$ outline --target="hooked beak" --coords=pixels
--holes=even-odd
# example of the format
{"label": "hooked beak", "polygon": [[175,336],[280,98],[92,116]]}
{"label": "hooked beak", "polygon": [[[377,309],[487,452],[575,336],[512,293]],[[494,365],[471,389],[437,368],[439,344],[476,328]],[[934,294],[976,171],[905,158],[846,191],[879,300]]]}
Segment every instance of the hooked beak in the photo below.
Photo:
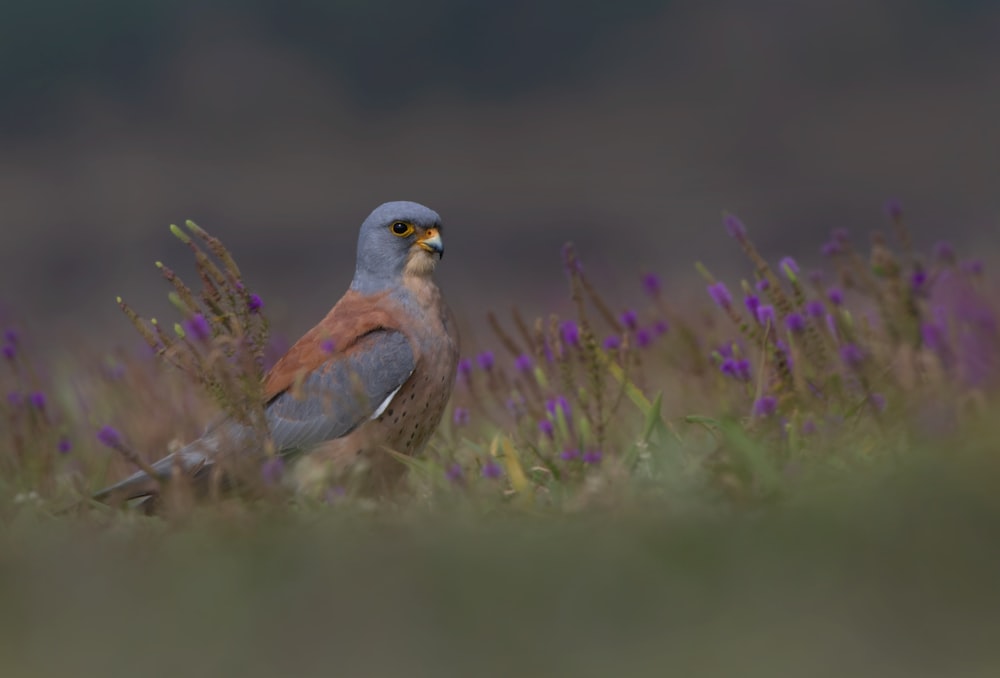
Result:
{"label": "hooked beak", "polygon": [[418,238],[416,242],[422,248],[428,252],[438,255],[439,259],[443,258],[444,250],[443,242],[438,228],[428,228]]}

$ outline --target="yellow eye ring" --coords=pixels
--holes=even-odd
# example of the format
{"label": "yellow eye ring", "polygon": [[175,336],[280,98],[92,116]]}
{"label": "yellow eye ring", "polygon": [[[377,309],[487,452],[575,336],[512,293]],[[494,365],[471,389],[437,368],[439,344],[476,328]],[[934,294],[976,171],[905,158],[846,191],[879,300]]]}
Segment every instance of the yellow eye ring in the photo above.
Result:
{"label": "yellow eye ring", "polygon": [[407,237],[414,232],[414,228],[412,225],[405,222],[398,221],[391,224],[390,229],[393,234],[399,237]]}

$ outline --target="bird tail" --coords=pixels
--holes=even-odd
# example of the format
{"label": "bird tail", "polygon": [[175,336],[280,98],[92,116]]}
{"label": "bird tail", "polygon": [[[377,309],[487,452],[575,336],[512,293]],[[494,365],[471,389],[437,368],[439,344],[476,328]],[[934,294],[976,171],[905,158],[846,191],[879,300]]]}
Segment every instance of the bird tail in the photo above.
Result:
{"label": "bird tail", "polygon": [[148,469],[154,473],[150,474],[143,469],[93,494],[92,498],[97,501],[106,502],[132,502],[158,495],[161,485],[172,477],[175,468],[178,468],[182,475],[189,478],[200,478],[210,471],[214,462],[205,449],[203,439],[198,439],[182,449],[163,458],[152,464]]}

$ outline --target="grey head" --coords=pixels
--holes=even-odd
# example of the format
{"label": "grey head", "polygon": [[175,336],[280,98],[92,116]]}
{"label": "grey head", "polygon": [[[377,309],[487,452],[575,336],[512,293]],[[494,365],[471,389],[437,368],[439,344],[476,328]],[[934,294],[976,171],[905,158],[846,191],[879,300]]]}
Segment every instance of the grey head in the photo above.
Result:
{"label": "grey head", "polygon": [[363,222],[360,230],[357,253],[357,265],[351,289],[367,294],[397,287],[405,275],[429,276],[444,253],[440,217],[436,212],[418,203],[407,201],[386,202],[376,208]]}

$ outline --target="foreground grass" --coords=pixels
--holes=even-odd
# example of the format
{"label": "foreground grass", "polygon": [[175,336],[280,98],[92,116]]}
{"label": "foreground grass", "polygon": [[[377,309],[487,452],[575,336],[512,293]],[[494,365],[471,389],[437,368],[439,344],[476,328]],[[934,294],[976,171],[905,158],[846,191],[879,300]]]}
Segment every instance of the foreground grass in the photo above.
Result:
{"label": "foreground grass", "polygon": [[380,502],[357,492],[351,477],[320,480],[297,495],[282,485],[283,461],[271,460],[244,493],[198,501],[183,491],[170,495],[161,516],[153,518],[88,503],[89,492],[196,434],[217,411],[259,422],[258,377],[276,351],[262,307],[222,245],[194,225],[174,231],[196,256],[204,289],[197,293],[162,265],[181,318],[169,331],[120,303],[150,348],[77,359],[72,372],[53,375],[15,328],[3,336],[6,443],[0,456],[0,675],[93,675],[598,675],[996,675],[1000,665],[995,578],[1000,424],[995,421],[1000,360],[996,299],[978,261],[961,261],[944,242],[928,257],[914,251],[896,205],[888,210],[898,249],[879,236],[865,259],[840,231],[823,248],[828,270],[806,274],[789,258],[773,268],[759,256],[740,221],[728,216],[726,229],[754,266],[737,297],[705,268],[706,304],[679,308],[652,274],[642,276],[643,302],[618,310],[599,295],[571,247],[563,252],[573,311],[568,316],[489,318],[497,343],[462,360],[450,415],[423,458],[412,461],[406,489]]}

